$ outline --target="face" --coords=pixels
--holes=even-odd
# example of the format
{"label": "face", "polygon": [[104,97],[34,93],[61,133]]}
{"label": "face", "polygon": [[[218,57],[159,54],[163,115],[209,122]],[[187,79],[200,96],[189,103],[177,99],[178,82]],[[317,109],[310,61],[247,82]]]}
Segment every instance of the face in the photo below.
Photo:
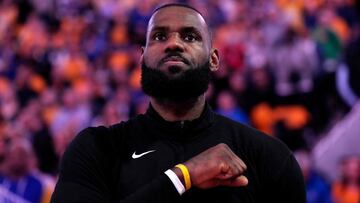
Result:
{"label": "face", "polygon": [[171,6],[158,10],[150,19],[148,27],[146,45],[143,51],[142,60],[147,66],[159,69],[170,76],[175,76],[187,69],[198,67],[206,61],[211,62],[214,67],[218,65],[217,58],[217,51],[211,49],[210,37],[207,26],[201,15],[191,9],[177,6]]}
{"label": "face", "polygon": [[29,151],[26,147],[21,144],[17,143],[16,143],[11,146],[10,147],[7,155],[8,155],[6,159],[7,165],[8,170],[14,175],[23,175],[27,173],[29,162],[28,160],[30,155]]}
{"label": "face", "polygon": [[[198,84],[198,82],[207,82],[205,90],[202,87],[197,93],[193,92],[193,94],[203,93],[207,90],[208,80],[203,77],[209,77],[209,72],[217,70],[219,60],[217,50],[211,48],[211,42],[207,26],[201,15],[191,9],[177,6],[172,6],[158,10],[149,21],[146,46],[144,47],[141,59],[142,69],[142,83],[143,89],[148,95],[156,97],[161,96],[167,98],[166,94],[187,92],[200,86],[204,86],[204,84]],[[188,95],[178,95],[179,99]],[[156,92],[160,93],[160,88],[162,95],[154,94]],[[171,86],[176,87],[175,89],[169,89]],[[171,85],[174,81],[176,85]],[[200,95],[191,95],[195,97]]]}

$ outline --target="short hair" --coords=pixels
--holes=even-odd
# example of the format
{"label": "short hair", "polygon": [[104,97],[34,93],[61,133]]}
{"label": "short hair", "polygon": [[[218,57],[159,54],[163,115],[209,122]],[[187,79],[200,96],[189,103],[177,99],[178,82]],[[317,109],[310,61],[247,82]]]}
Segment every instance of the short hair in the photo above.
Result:
{"label": "short hair", "polygon": [[204,21],[205,19],[201,12],[195,8],[187,4],[179,3],[165,3],[167,4],[163,4],[155,8],[154,11],[153,11],[151,16],[159,10],[163,9],[164,8],[176,6],[174,7],[182,7],[191,9],[201,15],[203,17]]}
{"label": "short hair", "polygon": [[204,16],[200,11],[193,7],[187,4],[181,3],[166,3],[159,6],[154,9],[151,15],[151,17],[158,11],[164,8],[171,7],[181,7],[190,9],[196,12],[203,18],[206,25],[206,28],[209,36],[210,44],[212,44],[212,33],[209,26],[206,21]]}

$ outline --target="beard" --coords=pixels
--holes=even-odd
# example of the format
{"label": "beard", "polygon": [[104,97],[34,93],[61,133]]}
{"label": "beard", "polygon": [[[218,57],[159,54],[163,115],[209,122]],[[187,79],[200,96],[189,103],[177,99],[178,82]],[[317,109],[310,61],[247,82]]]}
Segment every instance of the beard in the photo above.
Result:
{"label": "beard", "polygon": [[164,100],[174,102],[185,102],[190,100],[195,99],[206,92],[208,88],[210,81],[210,65],[208,61],[207,61],[197,67],[186,70],[181,73],[177,76],[172,77],[167,75],[163,72],[158,69],[152,67],[148,67],[143,61],[142,65],[141,82],[142,89],[146,94],[159,100]]}

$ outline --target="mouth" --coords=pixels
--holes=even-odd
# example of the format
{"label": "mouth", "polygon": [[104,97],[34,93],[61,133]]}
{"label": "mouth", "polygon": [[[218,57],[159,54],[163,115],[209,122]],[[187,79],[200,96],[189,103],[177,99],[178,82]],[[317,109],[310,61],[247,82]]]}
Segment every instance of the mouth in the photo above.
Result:
{"label": "mouth", "polygon": [[181,56],[179,56],[175,55],[177,56],[168,56],[162,59],[161,63],[169,65],[176,65],[185,64],[189,65],[189,64],[188,60],[187,60]]}
{"label": "mouth", "polygon": [[173,74],[177,74],[181,72],[182,72],[182,70],[186,69],[185,64],[183,61],[175,60],[167,60],[163,62],[163,65],[164,71],[172,75]]}
{"label": "mouth", "polygon": [[170,67],[175,66],[183,66],[185,63],[182,61],[171,60],[167,60],[166,62],[165,60],[163,64]]}
{"label": "mouth", "polygon": [[171,75],[178,74],[189,67],[187,66],[190,66],[190,62],[179,54],[170,54],[161,59],[161,60],[159,64],[159,67],[165,68],[163,69],[166,73]]}

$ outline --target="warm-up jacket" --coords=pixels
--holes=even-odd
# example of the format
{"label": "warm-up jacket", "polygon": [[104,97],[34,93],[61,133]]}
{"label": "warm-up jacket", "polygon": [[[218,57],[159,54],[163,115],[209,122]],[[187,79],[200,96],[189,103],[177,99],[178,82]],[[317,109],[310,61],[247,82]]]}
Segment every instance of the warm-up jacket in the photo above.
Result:
{"label": "warm-up jacket", "polygon": [[[52,198],[52,203],[85,202],[94,202],[105,203],[109,202],[164,203],[190,202],[203,203],[210,203],[214,202],[225,203],[275,202],[280,203],[305,203],[305,187],[299,166],[290,151],[283,143],[256,130],[214,113],[207,104],[200,118],[191,121],[177,122],[169,122],[160,117],[151,106],[145,114],[107,128],[103,127],[88,128],[82,131],[71,143],[63,156],[58,183]],[[247,169],[244,175],[249,179],[249,185],[242,187],[220,187],[204,190],[193,187],[180,196],[173,184],[164,172],[178,164],[186,161],[209,148],[220,143],[226,143],[235,154],[245,162]]]}

